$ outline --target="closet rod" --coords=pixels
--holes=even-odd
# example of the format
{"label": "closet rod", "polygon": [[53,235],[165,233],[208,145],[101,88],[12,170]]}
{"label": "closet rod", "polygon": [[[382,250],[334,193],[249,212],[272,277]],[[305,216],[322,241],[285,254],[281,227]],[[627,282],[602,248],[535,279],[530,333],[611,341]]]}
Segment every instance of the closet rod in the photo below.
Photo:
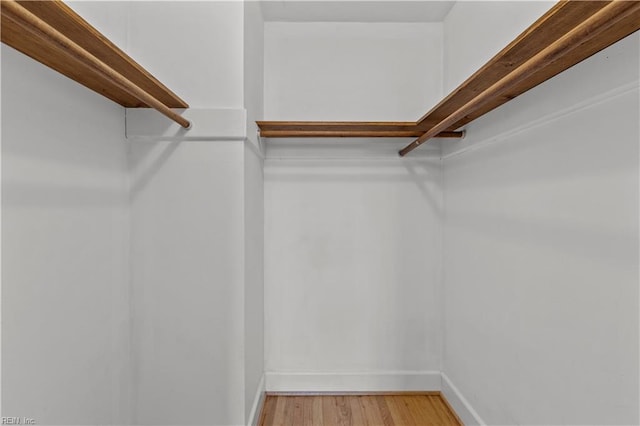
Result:
{"label": "closet rod", "polygon": [[548,65],[560,59],[577,47],[592,39],[613,26],[617,23],[640,10],[640,1],[614,0],[604,7],[524,63],[439,122],[417,139],[399,151],[400,156],[404,156],[440,132],[445,130],[466,116],[495,99],[506,91],[512,88],[531,75],[539,71]]}
{"label": "closet rod", "polygon": [[103,62],[22,6],[14,0],[1,0],[0,3],[3,16],[21,28],[48,43],[55,49],[87,67],[140,101],[157,110],[186,129],[191,128],[191,123],[151,95],[108,66]]}

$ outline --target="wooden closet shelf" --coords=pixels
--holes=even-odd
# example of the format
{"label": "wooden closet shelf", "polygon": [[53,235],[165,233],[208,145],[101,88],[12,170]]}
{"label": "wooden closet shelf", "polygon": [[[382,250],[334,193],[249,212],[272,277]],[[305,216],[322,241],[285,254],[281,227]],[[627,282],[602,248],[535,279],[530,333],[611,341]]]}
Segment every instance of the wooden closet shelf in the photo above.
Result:
{"label": "wooden closet shelf", "polygon": [[[449,105],[449,113],[456,106],[460,107],[465,99],[469,101],[469,93],[480,92],[505,76],[507,71],[512,70],[523,63],[530,57],[552,43],[551,38],[558,38],[563,35],[558,32],[562,28],[573,28],[569,20],[577,21],[580,17],[584,18],[589,16],[589,10],[596,11],[609,2],[595,1],[571,1],[559,3],[479,70],[447,98],[457,95],[458,101]],[[521,83],[483,107],[467,115],[449,128],[454,130],[459,128],[534,87],[631,34],[640,29],[640,14],[637,10],[620,21],[604,33],[580,44],[560,60],[548,64],[542,69],[530,75]],[[429,113],[420,119],[420,128],[427,128],[438,119],[438,115]],[[460,91],[468,92],[466,96],[458,95]],[[441,110],[438,113],[440,117],[447,111]],[[463,86],[468,82],[468,88]]]}
{"label": "wooden closet shelf", "polygon": [[[257,121],[261,137],[270,138],[334,137],[418,137],[423,133],[417,126],[416,122],[354,122],[338,121],[334,122],[324,121]],[[463,136],[463,132],[448,131],[440,133],[437,137],[446,138],[459,138]]]}
{"label": "wooden closet shelf", "polygon": [[151,96],[169,108],[188,108],[188,104],[176,95],[60,0],[34,1],[23,1],[1,0],[2,14],[0,31],[2,42],[14,48],[85,86],[125,107],[148,107],[152,106],[144,102],[90,66],[79,62],[78,57],[66,51],[51,37],[40,36],[28,31],[11,19],[13,7],[17,4],[96,58]]}
{"label": "wooden closet shelf", "polygon": [[593,1],[569,0],[559,2],[419,120],[417,124],[424,134],[400,151],[400,155],[405,155],[440,132],[455,130],[496,108],[640,29],[640,1]]}
{"label": "wooden closet shelf", "polygon": [[559,2],[508,45],[416,122],[277,122],[265,121],[257,122],[263,137],[419,137],[400,151],[400,155],[405,155],[433,137],[460,137],[464,134],[456,130],[609,46],[640,29],[640,1],[595,1],[567,0]]}

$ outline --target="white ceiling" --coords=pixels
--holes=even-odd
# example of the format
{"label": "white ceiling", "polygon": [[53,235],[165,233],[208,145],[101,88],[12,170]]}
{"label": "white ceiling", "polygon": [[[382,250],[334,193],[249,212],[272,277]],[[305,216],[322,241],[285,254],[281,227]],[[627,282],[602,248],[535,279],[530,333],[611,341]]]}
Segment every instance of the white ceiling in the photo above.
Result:
{"label": "white ceiling", "polygon": [[441,22],[455,3],[454,1],[385,0],[370,0],[366,1],[352,0],[281,0],[277,1],[267,0],[261,2],[262,10],[265,21],[298,22]]}

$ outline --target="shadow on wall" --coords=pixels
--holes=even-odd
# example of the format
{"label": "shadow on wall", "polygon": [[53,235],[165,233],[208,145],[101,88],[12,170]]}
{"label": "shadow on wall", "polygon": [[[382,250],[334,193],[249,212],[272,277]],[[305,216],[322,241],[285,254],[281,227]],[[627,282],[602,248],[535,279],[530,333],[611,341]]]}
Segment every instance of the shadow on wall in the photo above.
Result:
{"label": "shadow on wall", "polygon": [[277,162],[277,171],[273,168],[271,172],[265,175],[265,182],[289,182],[293,183],[306,182],[315,182],[355,184],[374,184],[410,182],[414,183],[419,192],[428,203],[434,212],[440,212],[442,203],[442,195],[439,188],[441,179],[440,172],[440,159],[419,158],[410,160],[397,158],[381,159],[354,159],[331,160],[313,159],[306,160],[300,159],[288,159]]}
{"label": "shadow on wall", "polygon": [[174,152],[178,149],[182,142],[180,141],[171,141],[169,142],[132,142],[138,144],[134,155],[130,155],[131,166],[131,170],[138,171],[143,168],[145,168],[135,175],[131,185],[131,193],[132,197],[137,196],[147,185],[168,160]]}
{"label": "shadow on wall", "polygon": [[[463,229],[479,236],[484,235],[508,244],[529,246],[558,252],[598,263],[607,262],[618,266],[637,263],[638,253],[637,233],[638,201],[638,131],[637,120],[631,130],[629,118],[622,114],[609,118],[607,125],[585,125],[590,116],[603,117],[612,105],[603,104],[566,117],[561,123],[552,121],[541,126],[468,152],[444,159],[445,189],[447,196],[446,219],[447,227]],[[617,100],[628,111],[638,111],[637,100],[633,93]],[[604,143],[615,142],[615,148],[605,148]],[[457,206],[464,199],[464,208]]]}

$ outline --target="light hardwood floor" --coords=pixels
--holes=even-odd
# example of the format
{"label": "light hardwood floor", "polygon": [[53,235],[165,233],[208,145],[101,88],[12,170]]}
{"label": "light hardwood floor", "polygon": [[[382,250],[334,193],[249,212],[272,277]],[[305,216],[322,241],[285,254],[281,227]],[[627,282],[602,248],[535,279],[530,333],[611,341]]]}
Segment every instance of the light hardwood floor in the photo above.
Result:
{"label": "light hardwood floor", "polygon": [[289,426],[320,426],[345,425],[357,426],[364,425],[371,426],[424,425],[462,425],[443,398],[437,394],[420,395],[416,394],[396,395],[329,395],[297,396],[267,395],[262,411],[259,426],[285,425]]}

